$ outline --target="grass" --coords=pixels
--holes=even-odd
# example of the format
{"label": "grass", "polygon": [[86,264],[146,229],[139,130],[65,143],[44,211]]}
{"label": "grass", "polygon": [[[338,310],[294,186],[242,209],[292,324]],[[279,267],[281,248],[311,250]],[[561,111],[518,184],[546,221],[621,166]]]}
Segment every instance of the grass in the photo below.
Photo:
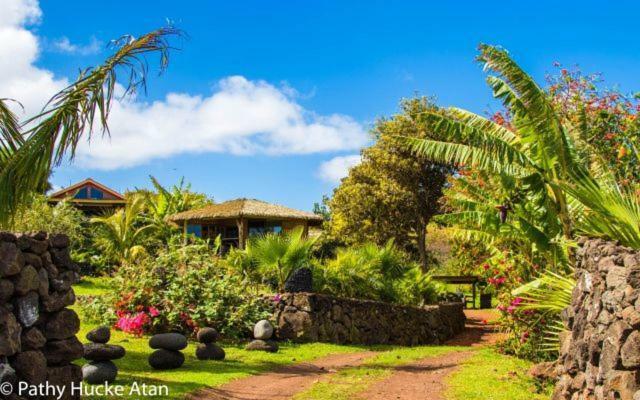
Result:
{"label": "grass", "polygon": [[449,388],[446,399],[453,400],[544,400],[551,398],[551,389],[547,387],[538,387],[535,381],[526,374],[532,363],[524,360],[498,353],[494,348],[484,348],[476,351],[473,356],[463,363],[462,367],[451,375],[448,380]]}
{"label": "grass", "polygon": [[74,285],[74,290],[76,295],[81,296],[93,295],[96,296],[105,294],[113,289],[112,283],[113,279],[106,277],[83,277],[81,282]]}
{"label": "grass", "polygon": [[[245,351],[241,345],[224,345],[226,356],[225,361],[200,361],[194,356],[196,344],[191,342],[183,352],[186,357],[185,363],[180,369],[168,371],[155,371],[148,365],[147,358],[153,350],[148,347],[148,337],[137,338],[119,331],[112,330],[111,344],[123,345],[127,352],[124,358],[114,361],[120,370],[115,384],[124,386],[124,392],[128,393],[133,384],[164,385],[168,387],[169,396],[158,396],[153,398],[162,399],[182,398],[187,393],[203,387],[214,387],[238,378],[260,373],[279,366],[302,361],[307,361],[332,354],[361,351],[365,348],[358,346],[342,346],[322,343],[302,344],[282,343],[278,353],[253,352]],[[81,283],[73,286],[78,295],[100,295],[112,289],[109,278],[84,278]],[[84,321],[81,308],[76,304],[73,308],[83,321],[78,336],[81,341],[86,341],[84,337],[89,330],[93,329],[97,325]],[[101,399],[106,397],[94,396],[83,396],[87,399]],[[78,360],[78,364],[83,364],[86,360]]]}
{"label": "grass", "polygon": [[295,396],[294,400],[345,400],[353,398],[356,394],[365,390],[372,384],[391,375],[394,367],[406,364],[429,357],[436,357],[451,352],[469,350],[465,347],[443,346],[420,346],[418,347],[401,347],[389,349],[367,360],[360,366],[341,370],[327,380],[316,383],[310,389]]}

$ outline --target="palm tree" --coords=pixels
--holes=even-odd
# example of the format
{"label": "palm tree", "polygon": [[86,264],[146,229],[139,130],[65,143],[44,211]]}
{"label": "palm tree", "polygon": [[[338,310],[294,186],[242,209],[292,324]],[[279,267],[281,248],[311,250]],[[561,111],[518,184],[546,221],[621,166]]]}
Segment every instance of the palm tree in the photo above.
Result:
{"label": "palm tree", "polygon": [[108,255],[112,258],[118,261],[120,265],[127,265],[146,253],[143,243],[146,234],[152,227],[148,225],[139,226],[138,222],[145,205],[145,199],[141,196],[135,195],[128,202],[124,208],[118,210],[109,216],[99,217],[93,217],[90,222],[98,225],[102,228],[98,231],[97,245]]}
{"label": "palm tree", "polygon": [[190,190],[190,185],[185,185],[183,177],[178,185],[175,185],[169,189],[162,186],[155,177],[150,176],[150,179],[157,193],[146,193],[145,196],[146,209],[145,220],[152,228],[156,237],[165,243],[177,232],[179,232],[179,228],[167,220],[169,216],[180,212],[203,206],[211,201],[202,195],[194,193]]}
{"label": "palm tree", "polygon": [[291,232],[278,234],[274,233],[269,233],[255,238],[249,241],[247,248],[247,252],[249,256],[255,263],[259,271],[265,276],[271,276],[275,277],[280,292],[284,291],[285,284],[291,273],[298,269],[307,265],[311,256],[311,249],[314,243],[314,240],[305,239],[302,228],[297,228]]}
{"label": "palm tree", "polygon": [[168,27],[148,33],[137,38],[126,36],[112,43],[117,50],[100,66],[83,70],[76,81],[52,97],[40,113],[20,125],[15,115],[9,109],[5,101],[0,101],[0,222],[9,220],[19,205],[24,203],[32,192],[44,187],[52,167],[59,165],[66,158],[73,160],[77,146],[84,137],[90,138],[95,129],[103,133],[108,133],[107,121],[120,72],[126,77],[125,95],[145,88],[148,69],[145,55],[157,52],[160,56],[160,72],[167,68],[170,48],[168,37],[181,34],[176,28]]}

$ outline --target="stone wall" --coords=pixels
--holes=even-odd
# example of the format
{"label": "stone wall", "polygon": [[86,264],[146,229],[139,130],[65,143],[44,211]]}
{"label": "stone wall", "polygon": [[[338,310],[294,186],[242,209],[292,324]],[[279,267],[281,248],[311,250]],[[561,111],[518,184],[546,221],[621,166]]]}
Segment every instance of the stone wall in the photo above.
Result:
{"label": "stone wall", "polygon": [[385,344],[408,345],[438,344],[443,342],[464,329],[465,318],[462,303],[452,303],[421,307],[411,307],[373,301],[339,298],[326,295],[310,293],[284,294],[276,307],[275,316],[278,338],[301,342],[326,342],[342,344]]}
{"label": "stone wall", "polygon": [[557,370],[559,377],[554,394],[554,399],[612,399],[631,400],[640,398],[640,252],[601,240],[582,241],[577,254],[576,278],[578,283],[573,293],[572,305],[564,312],[563,319],[570,332],[561,339],[561,350]]}
{"label": "stone wall", "polygon": [[[75,302],[75,296],[71,285],[78,279],[77,269],[69,255],[69,238],[64,235],[48,235],[42,232],[16,235],[0,231],[0,382],[10,382],[15,391],[8,398],[18,398],[16,392],[18,382],[25,382],[30,385],[47,384],[65,388],[65,398],[71,398],[71,382],[79,383],[82,378],[81,369],[70,362],[83,356],[83,347],[76,337],[80,322],[75,312],[67,308]],[[31,398],[23,392],[22,398]]]}

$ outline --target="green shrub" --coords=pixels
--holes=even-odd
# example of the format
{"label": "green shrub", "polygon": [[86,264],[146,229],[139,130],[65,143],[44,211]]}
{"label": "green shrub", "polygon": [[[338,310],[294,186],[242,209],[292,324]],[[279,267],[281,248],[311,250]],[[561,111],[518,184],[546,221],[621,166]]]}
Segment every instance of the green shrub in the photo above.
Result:
{"label": "green shrub", "polygon": [[[213,326],[228,338],[237,338],[249,335],[251,328],[256,321],[271,316],[272,306],[262,298],[245,292],[241,276],[228,274],[213,251],[206,245],[198,244],[176,249],[161,251],[159,256],[154,260],[148,260],[137,265],[125,265],[118,270],[115,277],[116,286],[122,289],[117,293],[107,295],[104,301],[110,310],[103,311],[107,323],[112,323],[111,316],[116,315],[116,328],[135,334],[151,332],[179,331],[190,335],[196,327]],[[99,300],[83,302],[83,308],[92,315],[103,307]]]}
{"label": "green shrub", "polygon": [[428,274],[423,273],[417,264],[410,261],[408,256],[397,248],[391,240],[384,246],[379,246],[370,243],[362,246],[339,249],[335,258],[324,262],[316,262],[314,268],[314,288],[319,292],[345,297],[369,299],[403,304],[418,305],[436,302],[438,290]]}

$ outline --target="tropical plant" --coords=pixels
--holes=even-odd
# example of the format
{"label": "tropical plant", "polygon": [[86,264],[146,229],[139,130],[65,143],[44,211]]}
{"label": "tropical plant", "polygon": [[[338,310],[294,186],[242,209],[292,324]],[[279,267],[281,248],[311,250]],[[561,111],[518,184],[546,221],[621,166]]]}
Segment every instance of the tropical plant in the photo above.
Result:
{"label": "tropical plant", "polygon": [[566,267],[571,256],[567,251],[574,238],[575,217],[572,213],[572,200],[560,184],[580,176],[589,176],[586,164],[576,156],[574,140],[577,136],[575,127],[562,123],[547,95],[508,55],[505,50],[481,44],[479,57],[487,69],[498,73],[487,80],[496,97],[502,100],[511,118],[500,124],[467,111],[453,108],[444,113],[425,112],[421,118],[429,130],[435,132],[436,140],[409,138],[405,139],[417,153],[434,161],[455,163],[473,173],[477,171],[500,190],[492,191],[470,187],[456,199],[460,212],[443,217],[443,220],[489,239],[498,232],[497,238],[513,238],[524,239],[534,251],[551,254],[550,259]]}
{"label": "tropical plant", "polygon": [[146,207],[143,219],[150,226],[154,236],[162,243],[167,244],[172,236],[180,232],[180,228],[168,221],[169,216],[177,213],[195,208],[201,207],[212,202],[203,194],[192,192],[190,184],[185,184],[183,177],[178,185],[174,185],[168,189],[164,187],[152,176],[149,177],[156,192],[144,192],[145,202]]}
{"label": "tropical plant", "polygon": [[543,271],[538,278],[513,290],[511,295],[523,298],[521,309],[536,311],[534,318],[531,318],[530,325],[541,325],[545,328],[542,332],[542,341],[541,350],[557,354],[560,346],[559,334],[565,330],[564,325],[560,317],[562,311],[568,307],[571,303],[573,291],[576,285],[575,279],[570,275],[563,275],[549,271]]}
{"label": "tropical plant", "polygon": [[304,237],[304,232],[302,228],[297,228],[292,231],[285,233],[269,233],[262,235],[253,237],[247,244],[247,253],[250,259],[254,262],[262,276],[268,279],[274,279],[280,292],[284,291],[284,286],[291,273],[300,268],[308,266],[311,255],[311,249],[315,239],[308,239]]}
{"label": "tropical plant", "polygon": [[121,265],[129,264],[141,256],[145,255],[146,251],[143,245],[145,236],[152,228],[150,225],[140,225],[138,222],[138,217],[143,211],[145,204],[145,199],[141,196],[133,196],[128,202],[125,207],[116,211],[111,215],[100,217],[95,217],[91,219],[92,223],[98,225],[100,229],[97,233],[96,244],[103,252]]}
{"label": "tropical plant", "polygon": [[145,88],[148,69],[145,55],[157,52],[160,56],[160,71],[168,66],[168,58],[171,47],[168,41],[168,37],[180,34],[178,30],[168,27],[145,34],[139,37],[125,36],[114,42],[115,53],[100,66],[82,70],[77,80],[51,98],[40,113],[21,124],[8,107],[6,101],[0,100],[0,221],[9,221],[21,205],[28,201],[30,195],[45,186],[52,167],[59,165],[66,158],[72,160],[78,145],[83,137],[90,138],[94,130],[108,132],[107,121],[116,89],[120,90],[118,78],[121,72],[128,80],[123,87],[125,95]]}
{"label": "tropical plant", "polygon": [[409,260],[408,256],[396,247],[392,239],[383,246],[378,246],[373,243],[352,247],[338,249],[337,253],[335,258],[315,265],[314,272],[314,286],[317,291],[343,297],[360,298],[405,304],[421,305],[427,302],[434,302],[437,296],[437,289],[429,275],[424,273],[419,266]]}

